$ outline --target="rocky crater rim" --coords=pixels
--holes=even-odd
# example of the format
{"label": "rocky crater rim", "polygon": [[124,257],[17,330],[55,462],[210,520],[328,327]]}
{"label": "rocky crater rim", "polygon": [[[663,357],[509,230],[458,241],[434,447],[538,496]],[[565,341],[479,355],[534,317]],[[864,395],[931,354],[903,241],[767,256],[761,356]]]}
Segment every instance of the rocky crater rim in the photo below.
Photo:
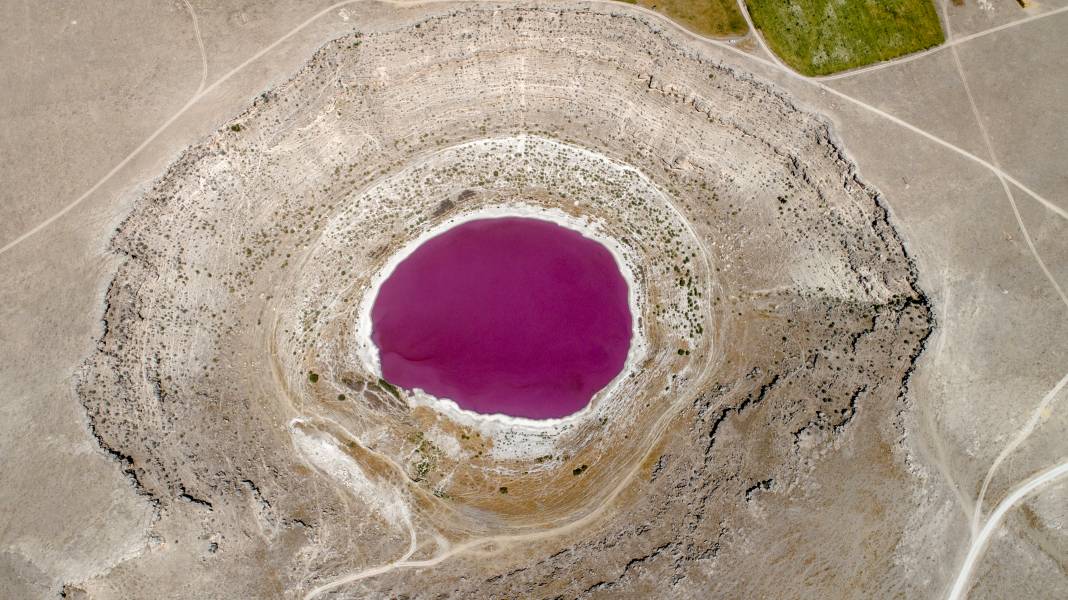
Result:
{"label": "rocky crater rim", "polygon": [[[112,241],[123,259],[105,296],[102,337],[77,384],[92,432],[144,494],[161,506],[159,531],[188,531],[188,539],[242,540],[196,564],[222,559],[277,566],[280,588],[304,590],[404,556],[429,560],[455,542],[523,531],[555,532],[489,560],[456,560],[439,569],[399,569],[342,591],[363,596],[448,592],[465,597],[530,595],[587,597],[600,590],[624,593],[653,573],[675,594],[739,595],[721,582],[744,579],[751,595],[775,596],[778,579],[751,578],[752,547],[775,547],[832,502],[870,502],[853,491],[878,490],[881,510],[908,505],[889,483],[909,476],[900,457],[905,385],[931,327],[928,305],[915,284],[915,270],[874,189],[862,181],[822,117],[806,111],[764,79],[709,59],[671,33],[629,15],[540,6],[522,9],[470,7],[395,30],[340,38],[325,45],[292,80],[262,95],[228,127],[189,149],[136,204]],[[443,400],[393,393],[381,384],[361,324],[389,267],[424,235],[498,210],[514,217],[517,207],[572,220],[619,257],[637,330],[628,372],[585,409],[547,428],[462,411]],[[854,551],[838,526],[795,540],[799,552]],[[237,569],[232,589],[261,583]],[[782,562],[790,577],[805,578],[804,565]],[[139,577],[151,560],[130,566],[130,579]],[[889,564],[894,548],[872,549]],[[793,518],[766,519],[764,509]]]}

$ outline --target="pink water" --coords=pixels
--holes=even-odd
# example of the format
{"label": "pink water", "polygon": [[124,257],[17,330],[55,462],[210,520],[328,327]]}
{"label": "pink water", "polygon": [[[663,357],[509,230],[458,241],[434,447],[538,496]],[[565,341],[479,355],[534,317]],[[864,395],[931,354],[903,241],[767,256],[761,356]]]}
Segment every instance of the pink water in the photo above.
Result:
{"label": "pink water", "polygon": [[436,397],[453,399],[460,407],[476,412],[539,419],[564,417],[580,410],[623,369],[631,341],[632,325],[627,286],[612,255],[602,244],[565,227],[541,219],[507,217],[468,221],[426,241],[399,264],[381,287],[371,311],[372,339],[379,349],[383,378],[405,389],[419,388]]}

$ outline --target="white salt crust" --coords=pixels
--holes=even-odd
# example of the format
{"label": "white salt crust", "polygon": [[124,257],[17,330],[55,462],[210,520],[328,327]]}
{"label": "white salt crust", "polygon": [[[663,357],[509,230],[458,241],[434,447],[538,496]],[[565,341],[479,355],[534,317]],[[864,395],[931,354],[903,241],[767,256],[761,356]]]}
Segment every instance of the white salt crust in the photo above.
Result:
{"label": "white salt crust", "polygon": [[563,428],[587,416],[601,399],[608,397],[619,384],[645,356],[648,346],[639,319],[644,304],[637,289],[634,273],[625,250],[619,242],[603,233],[597,221],[577,218],[558,209],[551,209],[520,203],[509,203],[480,208],[459,214],[424,232],[392,256],[375,276],[360,304],[357,326],[358,351],[363,366],[377,377],[382,377],[379,350],[371,340],[372,324],[370,313],[382,284],[392,274],[396,267],[426,241],[458,225],[475,220],[505,217],[524,217],[548,221],[578,232],[587,238],[597,241],[610,251],[627,285],[629,309],[632,317],[632,336],[627,358],[619,374],[606,386],[596,393],[582,410],[565,417],[552,419],[532,419],[507,415],[499,413],[485,414],[461,408],[453,399],[438,398],[418,388],[405,395],[411,406],[428,406],[463,424],[480,428],[483,424],[492,423],[511,429],[518,428],[541,432]]}

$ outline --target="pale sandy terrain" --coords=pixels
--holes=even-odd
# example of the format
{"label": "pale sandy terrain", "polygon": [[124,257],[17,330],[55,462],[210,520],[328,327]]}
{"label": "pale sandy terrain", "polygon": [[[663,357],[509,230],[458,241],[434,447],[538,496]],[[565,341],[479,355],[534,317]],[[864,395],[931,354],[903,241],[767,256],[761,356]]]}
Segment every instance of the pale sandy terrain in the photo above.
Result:
{"label": "pale sandy terrain", "polygon": [[[941,7],[949,43],[925,55],[817,81],[794,75],[761,51],[762,43],[703,40],[646,11],[622,4],[138,3],[59,7],[13,2],[2,12],[0,263],[1,508],[0,585],[10,597],[754,597],[1058,597],[1068,593],[1067,470],[1068,254],[1064,33],[1068,4],[1047,1],[1024,11],[1008,1]],[[361,355],[360,303],[394,253],[428,229],[482,210],[553,214],[612,240],[634,279],[642,342],[620,381],[574,418],[546,428],[471,418],[383,387]]]}

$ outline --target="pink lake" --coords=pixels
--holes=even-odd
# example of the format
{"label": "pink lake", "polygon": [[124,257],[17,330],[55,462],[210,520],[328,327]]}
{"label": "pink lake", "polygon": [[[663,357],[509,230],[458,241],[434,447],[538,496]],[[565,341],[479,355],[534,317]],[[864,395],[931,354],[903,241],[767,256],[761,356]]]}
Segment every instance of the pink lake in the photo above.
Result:
{"label": "pink lake", "polygon": [[383,379],[408,390],[419,388],[436,397],[452,399],[462,408],[484,414],[498,414],[535,419],[560,418],[579,411],[622,370],[631,344],[632,326],[627,284],[611,252],[604,245],[573,230],[542,219],[509,217],[467,221],[429,239],[398,264],[380,288],[371,311],[372,340],[379,350]]}

